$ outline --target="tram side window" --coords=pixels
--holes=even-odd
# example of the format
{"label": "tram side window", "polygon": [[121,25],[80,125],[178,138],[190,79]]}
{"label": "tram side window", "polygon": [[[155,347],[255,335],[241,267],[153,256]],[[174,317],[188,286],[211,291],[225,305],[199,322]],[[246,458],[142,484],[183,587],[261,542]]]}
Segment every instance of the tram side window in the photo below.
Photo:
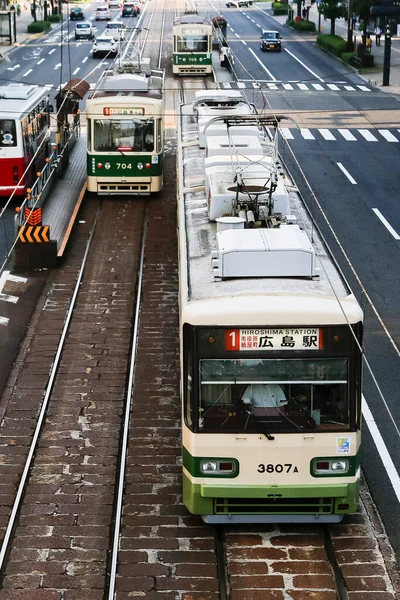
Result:
{"label": "tram side window", "polygon": [[198,35],[196,36],[176,36],[176,52],[208,52],[208,35]]}
{"label": "tram side window", "polygon": [[4,119],[0,121],[0,147],[13,147],[17,146],[17,142],[16,127],[15,121],[12,119]]}
{"label": "tram side window", "polygon": [[163,144],[162,139],[163,132],[162,129],[162,119],[157,119],[157,150],[156,148],[157,153],[161,153]]}

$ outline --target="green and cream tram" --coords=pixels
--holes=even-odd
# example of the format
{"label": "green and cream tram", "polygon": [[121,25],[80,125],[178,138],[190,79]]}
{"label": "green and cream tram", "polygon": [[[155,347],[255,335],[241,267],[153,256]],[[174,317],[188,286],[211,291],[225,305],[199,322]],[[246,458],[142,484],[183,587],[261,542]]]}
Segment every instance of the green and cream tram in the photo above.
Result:
{"label": "green and cream tram", "polygon": [[164,77],[161,71],[149,77],[143,75],[110,73],[102,79],[99,86],[88,99],[86,108],[87,124],[87,173],[88,191],[106,195],[127,194],[144,195],[159,191],[163,188],[164,118],[163,85]]}
{"label": "green and cream tram", "polygon": [[173,34],[173,73],[179,75],[206,75],[212,73],[212,54],[213,26],[208,20],[194,13],[190,13],[174,19]]}
{"label": "green and cream tram", "polygon": [[244,133],[240,135],[239,119],[214,121],[220,96],[209,98],[214,120],[203,128],[205,150],[184,141],[194,139],[195,121],[208,102],[203,91],[200,103],[180,106],[179,187],[178,209],[180,262],[181,393],[182,397],[183,485],[184,504],[191,513],[200,515],[208,523],[279,522],[339,522],[345,515],[357,511],[359,491],[363,313],[312,224],[298,194],[286,187],[281,172],[275,170],[274,144],[262,139],[260,154],[255,139],[263,129],[252,114],[243,117]]}

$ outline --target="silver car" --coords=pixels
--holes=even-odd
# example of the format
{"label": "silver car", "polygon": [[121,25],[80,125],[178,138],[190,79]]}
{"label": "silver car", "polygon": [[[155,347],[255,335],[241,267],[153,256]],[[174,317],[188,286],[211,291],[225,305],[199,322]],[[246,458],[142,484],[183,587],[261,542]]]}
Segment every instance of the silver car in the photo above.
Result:
{"label": "silver car", "polygon": [[107,23],[106,28],[104,32],[106,35],[111,36],[116,40],[119,40],[123,38],[125,26],[121,21],[115,20],[116,21],[111,21]]}
{"label": "silver car", "polygon": [[95,19],[96,21],[103,20],[111,20],[112,18],[111,12],[107,6],[101,6],[103,7],[98,7],[95,12]]}

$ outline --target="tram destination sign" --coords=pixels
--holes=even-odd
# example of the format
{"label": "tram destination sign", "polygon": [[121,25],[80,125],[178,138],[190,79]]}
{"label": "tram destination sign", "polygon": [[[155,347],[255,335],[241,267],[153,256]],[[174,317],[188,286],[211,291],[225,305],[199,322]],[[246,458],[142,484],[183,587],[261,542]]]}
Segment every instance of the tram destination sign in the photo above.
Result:
{"label": "tram destination sign", "polygon": [[103,114],[106,116],[120,115],[121,116],[138,115],[142,115],[145,113],[145,109],[142,107],[103,107]]}
{"label": "tram destination sign", "polygon": [[323,349],[323,331],[319,328],[285,328],[263,329],[231,329],[225,331],[225,349],[229,351],[247,351],[300,350],[312,350],[319,351]]}

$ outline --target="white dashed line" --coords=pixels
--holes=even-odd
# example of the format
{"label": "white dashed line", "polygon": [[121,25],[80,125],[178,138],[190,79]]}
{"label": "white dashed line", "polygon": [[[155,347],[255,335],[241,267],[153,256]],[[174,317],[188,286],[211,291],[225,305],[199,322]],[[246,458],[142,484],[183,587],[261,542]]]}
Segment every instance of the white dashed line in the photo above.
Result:
{"label": "white dashed line", "polygon": [[377,208],[372,208],[373,211],[382,223],[391,234],[394,238],[394,239],[399,241],[400,237],[397,233]]}
{"label": "white dashed line", "polygon": [[25,77],[30,74],[33,70],[34,69],[30,69],[25,73],[24,72],[23,77]]}
{"label": "white dashed line", "polygon": [[343,163],[338,162],[337,165],[339,168],[353,185],[357,185],[357,183],[356,181],[350,174],[342,164]]}
{"label": "white dashed line", "polygon": [[52,50],[48,52],[48,55],[50,55],[55,52],[55,48],[52,49]]}
{"label": "white dashed line", "polygon": [[315,77],[320,81],[323,82],[325,81],[313,71],[303,62],[294,54],[286,48],[285,47],[285,51],[308,71]]}
{"label": "white dashed line", "polygon": [[44,62],[45,59],[43,58],[41,59],[35,64],[39,65]]}

